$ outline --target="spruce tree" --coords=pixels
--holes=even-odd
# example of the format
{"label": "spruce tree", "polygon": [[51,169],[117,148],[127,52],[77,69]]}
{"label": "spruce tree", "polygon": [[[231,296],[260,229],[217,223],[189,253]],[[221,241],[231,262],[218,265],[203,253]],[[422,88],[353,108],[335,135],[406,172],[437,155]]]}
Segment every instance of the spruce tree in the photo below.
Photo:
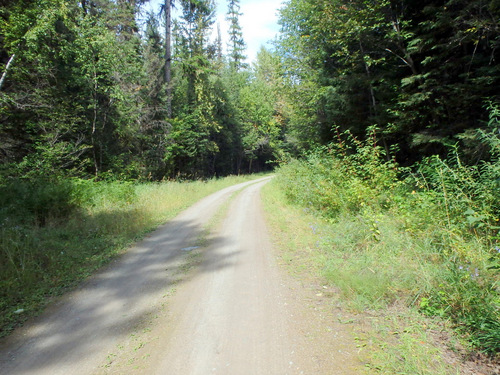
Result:
{"label": "spruce tree", "polygon": [[239,70],[248,66],[244,63],[246,56],[244,55],[246,46],[244,41],[241,27],[239,23],[239,17],[241,17],[239,0],[228,0],[228,11],[226,19],[230,24],[229,27],[229,56],[231,67],[236,70]]}
{"label": "spruce tree", "polygon": [[172,98],[171,75],[171,16],[172,0],[165,0],[164,6],[165,18],[165,68],[164,66],[165,81],[167,93],[167,114],[168,118],[172,118]]}

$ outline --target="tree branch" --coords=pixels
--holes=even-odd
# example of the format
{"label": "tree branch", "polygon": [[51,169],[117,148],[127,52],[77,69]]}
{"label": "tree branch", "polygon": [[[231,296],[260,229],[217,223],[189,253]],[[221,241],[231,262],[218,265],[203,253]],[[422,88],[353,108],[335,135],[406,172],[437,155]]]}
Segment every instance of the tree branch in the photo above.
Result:
{"label": "tree branch", "polygon": [[0,79],[0,92],[1,90],[7,75],[9,69],[15,57],[15,54],[13,54],[8,61],[4,71],[1,78]]}

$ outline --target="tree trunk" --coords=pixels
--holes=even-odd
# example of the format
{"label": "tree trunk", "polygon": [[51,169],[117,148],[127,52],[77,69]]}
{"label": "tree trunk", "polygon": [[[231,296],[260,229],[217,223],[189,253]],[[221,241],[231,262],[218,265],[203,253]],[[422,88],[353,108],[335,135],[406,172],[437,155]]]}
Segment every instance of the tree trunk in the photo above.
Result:
{"label": "tree trunk", "polygon": [[361,41],[360,39],[359,44],[362,58],[365,69],[369,83],[369,106],[372,117],[373,115],[374,117],[377,113],[377,103],[373,87],[371,80],[371,73],[369,65],[368,65],[364,59],[365,55],[365,52]]}
{"label": "tree trunk", "polygon": [[97,178],[99,174],[99,165],[97,150],[97,139],[96,141],[97,133],[97,129],[98,107],[98,95],[97,91],[98,89],[97,72],[94,64],[94,72],[93,76],[94,80],[93,95],[93,114],[92,127],[91,138],[93,157],[95,177]]}
{"label": "tree trunk", "polygon": [[15,54],[13,54],[9,59],[5,68],[5,70],[2,75],[0,79],[0,91],[2,87],[6,78],[8,71],[15,57]]}
{"label": "tree trunk", "polygon": [[167,98],[167,114],[168,118],[172,118],[172,110],[171,106],[172,98],[171,75],[171,0],[165,0],[164,8],[165,14],[166,23],[165,46],[165,79]]}

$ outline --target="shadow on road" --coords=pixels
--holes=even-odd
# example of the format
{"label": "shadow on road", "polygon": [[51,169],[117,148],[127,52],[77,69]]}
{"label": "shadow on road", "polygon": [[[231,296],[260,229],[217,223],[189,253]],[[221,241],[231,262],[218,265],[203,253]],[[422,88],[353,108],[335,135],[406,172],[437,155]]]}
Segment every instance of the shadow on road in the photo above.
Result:
{"label": "shadow on road", "polygon": [[[174,219],[148,236],[133,247],[129,251],[92,277],[77,290],[67,295],[47,309],[45,313],[16,332],[0,346],[0,366],[5,374],[25,374],[30,373],[45,374],[68,373],[66,369],[78,362],[94,364],[103,362],[110,353],[104,352],[111,346],[145,324],[163,302],[162,298],[172,286],[183,282],[196,273],[187,273],[190,252],[182,249],[196,246],[196,241],[202,234],[202,225],[194,219],[190,220]],[[231,265],[231,259],[238,251],[225,254],[210,256],[208,263],[197,264],[197,272],[212,272]],[[227,245],[227,239],[218,237],[209,239],[211,245],[201,251],[212,251],[214,245]]]}

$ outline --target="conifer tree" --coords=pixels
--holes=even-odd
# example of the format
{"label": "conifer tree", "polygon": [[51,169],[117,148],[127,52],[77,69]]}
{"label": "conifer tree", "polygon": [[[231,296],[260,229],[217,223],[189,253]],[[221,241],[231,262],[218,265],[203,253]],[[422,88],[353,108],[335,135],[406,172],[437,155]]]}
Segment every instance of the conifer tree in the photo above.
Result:
{"label": "conifer tree", "polygon": [[170,119],[172,116],[172,109],[171,105],[172,101],[171,73],[171,16],[172,0],[165,0],[164,6],[165,18],[165,68],[164,66],[165,81],[167,93],[167,115]]}
{"label": "conifer tree", "polygon": [[244,53],[246,48],[241,27],[239,23],[239,18],[242,14],[240,11],[240,4],[239,0],[228,0],[228,11],[226,19],[230,24],[229,27],[229,56],[231,67],[237,71],[246,67],[245,61],[246,57]]}

